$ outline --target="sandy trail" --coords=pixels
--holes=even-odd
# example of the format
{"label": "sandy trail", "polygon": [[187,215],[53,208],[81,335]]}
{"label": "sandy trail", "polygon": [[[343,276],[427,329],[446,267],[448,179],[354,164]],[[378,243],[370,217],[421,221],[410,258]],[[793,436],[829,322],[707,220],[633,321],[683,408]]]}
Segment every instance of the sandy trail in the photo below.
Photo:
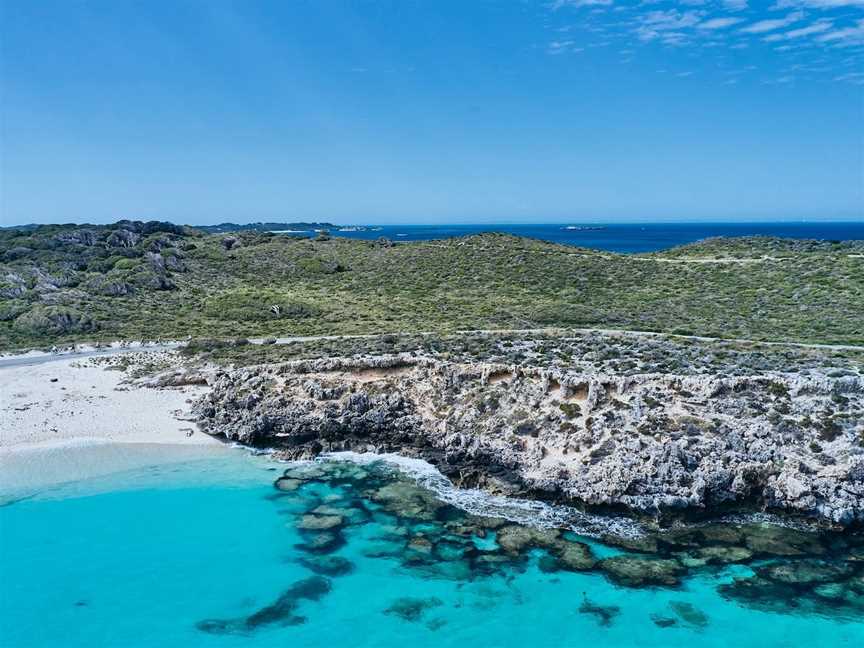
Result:
{"label": "sandy trail", "polygon": [[[623,337],[667,338],[671,340],[688,340],[711,343],[732,343],[759,346],[835,351],[864,352],[864,345],[796,342],[792,341],[764,341],[741,338],[725,338],[628,329],[589,328],[526,327],[522,328],[468,329],[449,331],[429,331],[401,332],[397,331],[355,334],[335,334],[277,337],[273,343],[279,345],[307,342],[348,339],[375,339],[387,335],[414,335],[418,336],[492,334],[551,334],[560,336],[594,334]],[[185,342],[174,341],[151,345],[136,343],[130,347],[125,347],[116,342],[112,348],[95,349],[87,343],[79,343],[72,348],[53,353],[38,351],[0,355],[0,374],[11,368],[23,368],[84,358],[113,356],[122,354],[174,350],[181,348]],[[263,345],[265,338],[249,338],[248,342],[254,345]]]}

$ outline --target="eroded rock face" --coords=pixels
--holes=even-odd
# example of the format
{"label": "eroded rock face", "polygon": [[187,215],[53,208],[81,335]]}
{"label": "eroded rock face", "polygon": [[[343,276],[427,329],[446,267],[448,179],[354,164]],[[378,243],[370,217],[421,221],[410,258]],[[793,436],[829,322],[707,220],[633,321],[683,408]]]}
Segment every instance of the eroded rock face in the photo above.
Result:
{"label": "eroded rock face", "polygon": [[[212,391],[197,404],[200,425],[206,432],[253,445],[275,447],[287,458],[308,458],[325,451],[396,452],[429,460],[458,485],[477,486],[503,494],[524,494],[597,506],[623,506],[646,513],[750,505],[807,514],[847,527],[864,522],[864,381],[861,377],[770,373],[741,377],[647,374],[627,376],[581,373],[559,369],[480,364],[453,364],[426,357],[380,356],[367,358],[313,360],[223,372],[214,379]],[[705,560],[727,560],[735,557],[705,556]]]}

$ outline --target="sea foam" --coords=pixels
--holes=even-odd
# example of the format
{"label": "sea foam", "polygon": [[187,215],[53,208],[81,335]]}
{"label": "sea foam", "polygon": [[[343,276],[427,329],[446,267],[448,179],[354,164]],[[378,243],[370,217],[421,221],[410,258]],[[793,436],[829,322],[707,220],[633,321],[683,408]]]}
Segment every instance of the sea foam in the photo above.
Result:
{"label": "sea foam", "polygon": [[637,521],[621,516],[591,515],[572,507],[525,499],[493,495],[478,489],[465,489],[456,487],[432,465],[422,459],[410,458],[391,453],[378,454],[349,452],[324,453],[318,460],[348,461],[364,465],[382,463],[395,469],[431,491],[441,500],[474,515],[504,518],[516,523],[543,528],[567,528],[579,535],[596,538],[609,534],[621,537],[638,537],[644,533],[644,528]]}

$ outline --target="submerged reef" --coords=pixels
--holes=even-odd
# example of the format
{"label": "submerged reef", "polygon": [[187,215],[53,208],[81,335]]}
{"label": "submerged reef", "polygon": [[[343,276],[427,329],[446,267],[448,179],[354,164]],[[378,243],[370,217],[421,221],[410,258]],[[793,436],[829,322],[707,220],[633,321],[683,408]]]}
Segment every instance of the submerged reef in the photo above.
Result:
{"label": "submerged reef", "polygon": [[328,579],[318,576],[314,576],[295,583],[284,592],[272,603],[262,608],[249,616],[237,619],[213,619],[201,621],[197,625],[199,630],[213,634],[247,633],[264,626],[276,624],[284,626],[297,625],[305,622],[306,618],[295,613],[302,600],[317,601],[330,592],[331,586]]}
{"label": "submerged reef", "polygon": [[[605,536],[602,544],[562,528],[530,526],[496,516],[471,513],[449,503],[384,461],[360,463],[336,460],[291,463],[276,480],[273,493],[267,497],[293,537],[303,538],[286,559],[308,571],[309,577],[294,581],[276,598],[259,609],[234,617],[205,619],[196,625],[200,631],[213,634],[249,634],[267,626],[289,626],[307,623],[317,612],[310,602],[321,601],[355,570],[355,561],[386,561],[392,568],[426,581],[449,583],[455,595],[395,595],[379,612],[400,621],[438,630],[446,624],[447,608],[489,609],[498,605],[501,596],[520,598],[521,592],[508,586],[516,575],[535,569],[552,583],[579,574],[605,578],[617,588],[676,591],[675,597],[645,614],[644,622],[662,628],[700,630],[711,627],[711,613],[693,604],[699,600],[688,600],[688,578],[709,575],[719,596],[738,605],[779,614],[814,614],[845,622],[864,618],[864,539],[859,535],[822,529],[801,530],[758,521],[719,522],[666,529],[647,529],[637,537]],[[614,626],[626,603],[593,590],[574,596],[572,613],[592,618],[602,628]],[[277,487],[285,478],[298,483],[290,491]],[[475,599],[467,603],[459,593],[469,586]]]}
{"label": "submerged reef", "polygon": [[[300,480],[301,486],[289,492],[279,490],[274,500],[292,519],[291,525],[303,536],[308,538],[307,518],[337,509],[345,512],[339,525],[328,529],[329,543],[325,548],[303,544],[299,563],[314,573],[334,577],[350,572],[350,561],[332,553],[347,543],[361,543],[363,557],[390,561],[424,579],[442,579],[459,583],[525,571],[533,560],[544,574],[573,571],[600,574],[616,585],[627,588],[681,589],[688,578],[704,572],[718,574],[733,567],[734,579],[717,578],[719,592],[724,598],[745,606],[777,612],[814,613],[852,620],[864,614],[864,539],[860,535],[819,530],[806,531],[763,522],[722,522],[662,530],[648,530],[637,538],[605,537],[602,558],[592,548],[592,541],[561,529],[527,526],[504,519],[473,514],[441,501],[431,492],[382,461],[361,465],[349,462],[321,461],[291,465],[281,478]],[[687,601],[671,600],[668,609],[654,614],[650,620],[661,627],[681,626],[698,629],[709,625],[710,617]],[[398,599],[384,612],[410,621],[422,620],[427,609],[441,604],[436,599]],[[620,609],[584,595],[577,612],[596,617],[600,625],[612,625]]]}

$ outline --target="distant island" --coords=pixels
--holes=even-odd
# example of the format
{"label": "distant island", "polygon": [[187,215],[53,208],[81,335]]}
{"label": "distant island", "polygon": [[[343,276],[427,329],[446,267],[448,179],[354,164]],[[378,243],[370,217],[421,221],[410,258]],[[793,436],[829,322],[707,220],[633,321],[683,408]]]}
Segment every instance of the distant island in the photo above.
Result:
{"label": "distant island", "polygon": [[192,225],[195,229],[209,233],[219,233],[249,231],[264,232],[268,231],[281,232],[298,232],[328,229],[336,229],[339,227],[329,222],[260,222],[244,224],[230,223],[227,222],[215,225]]}

